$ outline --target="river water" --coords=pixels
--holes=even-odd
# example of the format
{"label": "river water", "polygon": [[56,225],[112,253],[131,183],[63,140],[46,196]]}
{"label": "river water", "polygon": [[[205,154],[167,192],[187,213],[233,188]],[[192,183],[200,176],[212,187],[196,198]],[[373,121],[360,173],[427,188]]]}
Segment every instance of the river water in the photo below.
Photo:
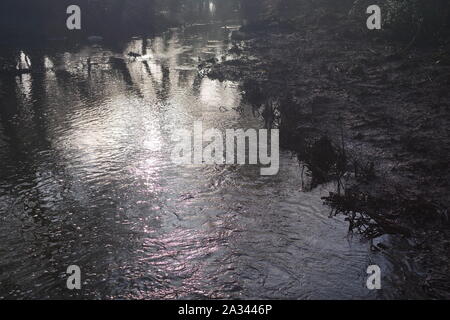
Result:
{"label": "river water", "polygon": [[[334,186],[326,185],[307,192],[302,190],[301,171],[297,161],[287,152],[282,152],[280,174],[272,177],[261,177],[258,166],[177,166],[171,161],[172,135],[177,128],[193,128],[194,121],[202,120],[205,127],[224,128],[261,128],[263,123],[241,99],[238,83],[213,81],[198,74],[198,62],[211,58],[227,59],[229,29],[208,25],[198,25],[182,30],[171,30],[158,37],[145,40],[138,38],[113,46],[100,42],[61,48],[58,44],[50,47],[22,49],[22,58],[40,66],[41,72],[0,78],[0,298],[65,298],[182,299],[206,298],[369,299],[420,296],[411,279],[416,270],[402,258],[411,253],[399,245],[392,254],[373,253],[367,242],[357,236],[349,237],[347,223],[341,218],[329,218],[330,208],[323,205],[321,199]],[[383,290],[371,291],[366,288],[367,266],[378,263],[383,271]],[[82,291],[71,291],[66,288],[66,268],[77,264],[82,270]],[[144,58],[128,59],[127,52],[141,53]]]}

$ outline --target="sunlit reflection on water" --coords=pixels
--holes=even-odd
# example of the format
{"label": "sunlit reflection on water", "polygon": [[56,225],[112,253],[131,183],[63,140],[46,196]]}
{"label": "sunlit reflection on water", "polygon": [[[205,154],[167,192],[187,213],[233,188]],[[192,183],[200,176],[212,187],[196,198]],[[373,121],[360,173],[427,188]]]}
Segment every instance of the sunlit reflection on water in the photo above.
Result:
{"label": "sunlit reflection on water", "polygon": [[[96,45],[66,51],[52,50],[37,58],[44,66],[42,73],[27,74],[1,82],[0,147],[0,297],[19,298],[268,298],[373,298],[377,296],[364,288],[367,264],[377,262],[391,269],[389,263],[368,251],[367,243],[347,238],[347,225],[343,220],[328,217],[329,209],[323,206],[320,197],[327,193],[325,188],[308,193],[301,192],[301,179],[298,164],[286,153],[282,154],[280,175],[273,177],[261,177],[255,166],[175,166],[170,159],[173,132],[180,128],[191,129],[195,120],[202,120],[205,127],[226,128],[260,128],[262,119],[255,118],[250,107],[242,104],[238,83],[213,81],[200,75],[197,70],[198,63],[212,57],[229,59],[226,29],[206,26],[194,30],[171,32],[152,39],[133,39],[119,49]],[[72,264],[79,265],[83,272],[83,291],[69,292],[65,286],[65,269]],[[134,59],[127,56],[131,52],[142,55]],[[235,111],[241,105],[243,112]]]}

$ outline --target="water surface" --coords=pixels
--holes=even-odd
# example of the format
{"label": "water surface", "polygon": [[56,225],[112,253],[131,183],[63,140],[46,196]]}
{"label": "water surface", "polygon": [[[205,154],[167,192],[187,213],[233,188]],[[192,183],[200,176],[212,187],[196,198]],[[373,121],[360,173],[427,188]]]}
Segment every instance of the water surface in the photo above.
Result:
{"label": "water surface", "polygon": [[[369,244],[356,236],[349,237],[347,223],[340,218],[329,218],[330,209],[324,206],[321,199],[333,186],[322,186],[310,192],[302,191],[301,170],[296,160],[287,152],[282,152],[280,174],[273,177],[261,177],[258,166],[176,166],[170,159],[173,132],[180,128],[192,128],[194,121],[202,120],[205,127],[226,128],[261,128],[264,122],[242,101],[238,83],[213,81],[199,74],[197,65],[208,58],[229,59],[229,29],[199,25],[183,30],[172,30],[158,37],[147,39],[137,38],[119,46],[111,46],[105,43],[79,45],[63,49],[58,45],[45,48],[13,48],[41,72],[0,78],[0,298],[104,298],[147,299],[240,298],[335,299],[400,297],[407,292],[414,297],[416,288],[405,289],[404,280],[414,269],[394,255],[397,259],[369,251]],[[372,292],[365,287],[367,265],[379,264],[385,272],[382,291]],[[78,293],[66,289],[66,267],[74,264],[81,267],[83,287]],[[126,54],[131,51],[142,54],[143,58],[129,59]]]}

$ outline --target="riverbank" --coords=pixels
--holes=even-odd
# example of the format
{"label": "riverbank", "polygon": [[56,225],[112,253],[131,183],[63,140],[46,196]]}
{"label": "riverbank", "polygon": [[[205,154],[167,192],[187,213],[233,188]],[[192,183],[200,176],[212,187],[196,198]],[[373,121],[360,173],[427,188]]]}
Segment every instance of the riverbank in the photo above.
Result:
{"label": "riverbank", "polygon": [[413,239],[416,245],[422,248],[424,265],[431,272],[423,278],[424,286],[430,285],[431,295],[438,297],[447,296],[450,288],[447,257],[450,247],[449,216],[448,212],[450,173],[448,162],[450,151],[449,111],[450,101],[450,44],[441,44],[434,47],[419,47],[414,43],[394,43],[355,29],[353,24],[342,17],[330,23],[311,23],[311,18],[297,18],[295,29],[277,22],[265,29],[246,28],[234,35],[233,59],[220,63],[207,65],[208,75],[215,79],[240,80],[244,98],[264,117],[267,126],[279,126],[283,146],[294,151],[305,170],[305,190],[311,189],[327,181],[336,181],[336,192],[323,199],[332,209],[332,214],[344,214],[348,218],[351,231],[357,231],[372,239],[384,234],[397,234]]}

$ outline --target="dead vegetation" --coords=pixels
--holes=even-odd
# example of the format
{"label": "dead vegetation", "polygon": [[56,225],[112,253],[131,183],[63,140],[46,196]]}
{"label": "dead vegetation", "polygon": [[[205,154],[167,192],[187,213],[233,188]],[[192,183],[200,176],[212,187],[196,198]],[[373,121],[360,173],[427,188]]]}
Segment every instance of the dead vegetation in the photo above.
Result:
{"label": "dead vegetation", "polygon": [[[410,235],[424,226],[431,229],[446,228],[449,224],[446,218],[450,174],[447,162],[450,154],[449,117],[450,96],[447,90],[450,70],[447,65],[448,47],[445,41],[426,48],[412,44],[405,48],[405,42],[396,42],[382,35],[366,37],[367,31],[354,28],[355,18],[345,9],[327,10],[317,5],[314,12],[275,17],[268,13],[257,23],[248,25],[240,31],[248,40],[236,40],[231,53],[237,59],[210,66],[209,76],[220,80],[229,79],[241,81],[244,98],[265,121],[266,125],[280,128],[282,146],[295,152],[307,178],[305,189],[330,181],[336,181],[337,192],[324,199],[333,209],[333,214],[343,214],[349,219],[350,227],[371,238],[387,233]],[[364,1],[350,4],[355,8]]]}

